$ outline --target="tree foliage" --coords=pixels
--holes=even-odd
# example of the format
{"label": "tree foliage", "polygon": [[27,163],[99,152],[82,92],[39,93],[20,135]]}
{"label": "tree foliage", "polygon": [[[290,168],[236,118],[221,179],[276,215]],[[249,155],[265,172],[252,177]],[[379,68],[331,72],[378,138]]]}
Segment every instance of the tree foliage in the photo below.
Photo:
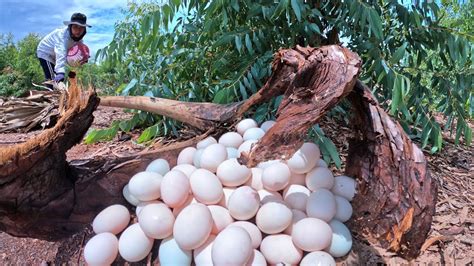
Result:
{"label": "tree foliage", "polygon": [[[165,4],[130,4],[127,19],[117,24],[114,38],[110,45],[98,52],[98,56],[116,69],[118,78],[125,82],[117,88],[117,93],[125,95],[148,95],[190,101],[210,101],[222,103],[244,100],[257,91],[271,73],[270,64],[274,52],[281,48],[289,48],[299,45],[319,46],[328,44],[341,43],[359,54],[364,62],[361,79],[370,86],[381,104],[401,123],[408,134],[422,143],[423,148],[430,146],[433,153],[442,149],[442,130],[452,130],[458,142],[462,135],[467,145],[471,143],[472,131],[465,121],[473,116],[472,67],[473,45],[466,36],[444,24],[441,15],[447,15],[437,3],[425,1],[410,5],[393,0],[373,1],[346,0],[342,1],[262,0],[241,0],[187,1],[173,0]],[[260,106],[252,113],[258,122],[272,117],[278,104],[278,99]],[[447,123],[443,128],[434,117],[434,112],[441,112],[447,116]],[[166,125],[174,125],[174,121],[159,120]]]}
{"label": "tree foliage", "polygon": [[36,48],[40,40],[39,36],[36,34],[29,34],[16,44],[13,41],[13,35],[10,34],[6,35],[1,34],[0,37],[0,95],[9,96],[20,96],[32,87],[32,82],[38,83],[44,80],[43,74],[36,55]]}

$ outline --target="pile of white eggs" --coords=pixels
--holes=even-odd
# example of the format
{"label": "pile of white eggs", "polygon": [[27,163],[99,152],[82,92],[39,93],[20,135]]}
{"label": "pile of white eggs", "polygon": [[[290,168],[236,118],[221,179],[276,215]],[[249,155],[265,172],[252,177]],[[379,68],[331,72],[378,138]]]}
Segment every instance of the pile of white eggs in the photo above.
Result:
{"label": "pile of white eggs", "polygon": [[145,170],[134,175],[123,189],[124,198],[136,208],[137,223],[129,225],[131,216],[127,208],[121,205],[112,205],[100,212],[94,220],[92,226],[96,235],[89,240],[84,249],[84,259],[89,264],[111,264],[119,254],[125,261],[134,262],[143,260],[151,251],[156,240],[160,265],[265,265],[270,264],[335,265],[335,258],[344,256],[350,251],[352,244],[351,234],[344,223],[352,216],[352,208],[350,202],[354,196],[356,187],[355,180],[346,176],[334,176],[320,156],[320,150],[316,144],[307,142],[287,161],[272,161],[264,162],[251,169],[239,164],[236,158],[243,152],[248,152],[253,144],[258,141],[275,122],[268,121],[259,126],[253,119],[244,119],[237,124],[235,132],[227,132],[217,139],[209,137],[199,142],[196,147],[189,147],[182,150],[177,159],[177,165],[171,169],[168,162],[162,158],[152,161]]}

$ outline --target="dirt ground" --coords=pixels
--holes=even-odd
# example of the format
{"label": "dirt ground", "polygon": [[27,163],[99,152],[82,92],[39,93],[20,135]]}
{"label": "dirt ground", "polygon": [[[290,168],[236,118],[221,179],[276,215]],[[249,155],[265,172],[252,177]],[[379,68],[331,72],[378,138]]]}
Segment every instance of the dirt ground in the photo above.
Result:
{"label": "dirt ground", "polygon": [[[432,175],[438,182],[439,186],[438,201],[436,211],[429,236],[423,247],[423,251],[417,259],[409,262],[393,254],[376,247],[370,246],[363,240],[355,238],[352,251],[345,257],[337,260],[338,265],[377,265],[381,264],[396,265],[474,265],[474,161],[474,146],[455,146],[453,140],[448,137],[441,153],[434,155],[425,152]],[[85,244],[93,235],[89,226],[82,231],[71,237],[62,241],[52,242],[28,238],[19,238],[0,232],[0,265],[33,265],[84,264],[82,250]],[[98,154],[110,152],[123,153],[131,153],[148,148],[133,142],[139,133],[137,132],[115,138],[112,142],[91,145],[79,144],[72,148],[68,153],[68,159],[91,158]],[[350,129],[335,122],[326,119],[320,124],[326,133],[335,143],[344,159],[348,149],[345,136],[350,135]],[[100,107],[95,113],[93,128],[103,128],[109,125],[115,119],[123,119],[131,116],[119,109],[104,107]],[[22,142],[41,132],[37,131],[24,134],[12,133],[0,134],[0,148]],[[153,262],[156,255],[156,251],[141,263],[133,263],[133,265],[141,265]],[[117,264],[129,264],[121,260],[116,260]]]}

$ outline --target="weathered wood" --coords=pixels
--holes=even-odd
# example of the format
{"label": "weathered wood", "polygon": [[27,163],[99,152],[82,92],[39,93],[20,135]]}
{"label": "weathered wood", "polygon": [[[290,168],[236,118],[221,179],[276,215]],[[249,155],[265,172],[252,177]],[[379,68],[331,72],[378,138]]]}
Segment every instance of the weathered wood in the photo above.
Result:
{"label": "weathered wood", "polygon": [[359,237],[367,240],[373,244],[379,244],[383,247],[398,253],[405,258],[412,259],[418,255],[430,229],[436,203],[437,185],[429,173],[426,160],[422,152],[409,138],[400,125],[392,120],[377,103],[368,88],[358,82],[349,98],[353,106],[353,115],[352,123],[354,130],[354,136],[349,142],[349,151],[346,161],[346,174],[357,179],[357,193],[352,203],[354,212],[350,222],[351,231]]}
{"label": "weathered wood", "polygon": [[57,123],[55,127],[44,131],[39,135],[24,143],[2,149],[0,153],[0,230],[19,236],[46,237],[57,235],[61,235],[63,230],[68,230],[68,215],[72,209],[75,196],[73,192],[74,182],[71,177],[65,155],[66,151],[81,140],[91,124],[93,119],[92,113],[98,104],[98,99],[93,92],[86,96],[80,95],[79,90],[76,86],[71,86],[68,102],[71,103],[68,109]]}
{"label": "weathered wood", "polygon": [[185,102],[155,97],[137,96],[102,96],[100,104],[104,106],[127,108],[141,110],[165,116],[198,128],[205,131],[210,128],[219,126],[227,122],[233,122],[239,107],[243,103],[234,103],[225,105],[209,103],[203,103]]}
{"label": "weathered wood", "polygon": [[92,123],[94,111],[98,105],[99,100],[95,93],[91,92],[87,95],[81,95],[77,87],[73,86],[69,89],[69,98],[67,102],[72,103],[65,112],[54,128],[46,130],[27,142],[2,149],[0,153],[0,230],[16,236],[21,236],[52,240],[68,237],[90,223],[100,210],[110,205],[119,203],[126,204],[122,194],[122,189],[134,173],[145,169],[152,160],[160,157],[168,160],[171,164],[175,164],[179,151],[185,147],[194,145],[205,136],[199,136],[190,140],[162,147],[151,152],[144,152],[124,157],[109,155],[86,160],[75,160],[68,163],[66,159],[66,151],[76,144],[80,142]]}
{"label": "weathered wood", "polygon": [[249,154],[245,154],[241,157],[240,161],[250,167],[256,166],[259,162],[275,159],[289,159],[302,144],[309,128],[315,124],[334,106],[351,91],[357,79],[361,64],[361,60],[356,54],[340,46],[332,45],[316,49],[312,48],[299,48],[295,50],[286,50],[280,51],[280,57],[286,59],[279,64],[287,64],[293,67],[295,73],[289,83],[283,99],[278,109],[276,123],[253,147]]}

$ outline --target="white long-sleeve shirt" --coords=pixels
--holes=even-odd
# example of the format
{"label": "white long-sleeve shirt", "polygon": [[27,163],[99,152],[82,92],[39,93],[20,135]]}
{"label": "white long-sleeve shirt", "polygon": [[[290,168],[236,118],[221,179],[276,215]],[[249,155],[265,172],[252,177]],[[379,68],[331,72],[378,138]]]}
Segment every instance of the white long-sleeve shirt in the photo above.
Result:
{"label": "white long-sleeve shirt", "polygon": [[78,42],[74,41],[71,37],[69,32],[68,27],[63,27],[55,30],[48,34],[42,39],[38,45],[37,50],[37,57],[41,58],[55,64],[55,69],[54,69],[56,73],[65,73],[65,69],[67,53],[70,48]]}

